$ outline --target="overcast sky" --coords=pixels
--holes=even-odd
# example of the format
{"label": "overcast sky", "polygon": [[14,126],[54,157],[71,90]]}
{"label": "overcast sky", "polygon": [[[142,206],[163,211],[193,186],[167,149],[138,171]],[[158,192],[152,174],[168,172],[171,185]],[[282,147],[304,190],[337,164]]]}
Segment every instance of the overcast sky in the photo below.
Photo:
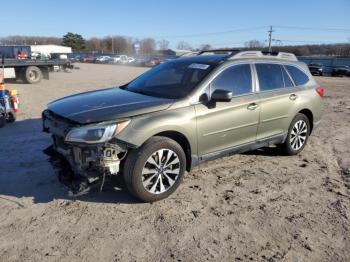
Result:
{"label": "overcast sky", "polygon": [[95,36],[120,35],[139,38],[148,37],[153,37],[158,40],[163,39],[170,41],[174,47],[181,40],[186,41],[195,47],[202,44],[211,43],[214,47],[233,46],[242,46],[244,42],[254,39],[262,41],[267,40],[267,31],[270,24],[274,26],[273,38],[279,40],[284,44],[325,43],[350,42],[350,0],[334,0],[330,1],[312,0],[269,1],[249,0],[245,1],[215,0],[170,0],[166,1],[146,0],[109,1],[105,0],[96,1],[92,0],[66,0],[52,1],[28,0],[26,1],[2,1],[1,6],[1,12],[2,28],[0,32],[0,36],[19,35],[56,36],[60,37],[69,31],[81,34],[86,38]]}

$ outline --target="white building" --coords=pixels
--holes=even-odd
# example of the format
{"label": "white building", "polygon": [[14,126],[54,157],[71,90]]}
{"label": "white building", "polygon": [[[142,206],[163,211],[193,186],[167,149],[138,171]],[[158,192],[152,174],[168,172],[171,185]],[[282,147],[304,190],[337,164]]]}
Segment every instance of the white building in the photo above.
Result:
{"label": "white building", "polygon": [[73,48],[64,46],[56,45],[31,45],[31,52],[34,53],[39,53],[42,55],[47,56],[51,56],[52,53],[67,54],[68,54],[72,53],[72,49]]}

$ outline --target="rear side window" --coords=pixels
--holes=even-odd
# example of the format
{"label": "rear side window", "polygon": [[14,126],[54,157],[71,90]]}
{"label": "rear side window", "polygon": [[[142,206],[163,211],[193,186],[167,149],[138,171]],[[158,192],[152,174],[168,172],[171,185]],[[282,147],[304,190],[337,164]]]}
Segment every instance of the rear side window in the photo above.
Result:
{"label": "rear side window", "polygon": [[260,91],[274,90],[275,89],[284,88],[284,81],[282,73],[281,66],[277,64],[257,64],[255,65],[257,72],[259,83]]}
{"label": "rear side window", "polygon": [[222,72],[212,81],[211,85],[212,91],[218,89],[222,89],[232,91],[233,95],[241,95],[245,94],[252,93],[252,78],[251,69],[249,64],[238,65],[232,66],[226,69]]}
{"label": "rear side window", "polygon": [[285,66],[297,86],[303,85],[309,81],[309,77],[303,72],[299,69],[294,66],[291,66],[287,65]]}
{"label": "rear side window", "polygon": [[285,68],[282,65],[282,70],[284,81],[285,87],[292,87],[294,86],[292,81],[287,73]]}

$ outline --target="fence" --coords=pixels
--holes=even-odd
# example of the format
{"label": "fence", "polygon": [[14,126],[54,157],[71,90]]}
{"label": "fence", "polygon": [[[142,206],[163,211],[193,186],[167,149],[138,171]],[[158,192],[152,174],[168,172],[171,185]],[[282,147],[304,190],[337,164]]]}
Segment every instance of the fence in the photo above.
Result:
{"label": "fence", "polygon": [[322,64],[324,67],[324,73],[327,74],[331,74],[334,67],[337,66],[350,66],[350,58],[329,57],[311,57],[301,56],[297,58],[299,60],[309,65],[309,64],[313,63],[314,64]]}

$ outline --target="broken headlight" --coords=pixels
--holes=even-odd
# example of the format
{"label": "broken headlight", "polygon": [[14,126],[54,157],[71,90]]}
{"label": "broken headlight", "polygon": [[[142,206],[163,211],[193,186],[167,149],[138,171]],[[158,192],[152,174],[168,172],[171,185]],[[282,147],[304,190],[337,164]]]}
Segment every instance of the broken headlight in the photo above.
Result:
{"label": "broken headlight", "polygon": [[75,128],[69,131],[65,138],[65,141],[69,142],[92,143],[102,143],[106,142],[119,133],[125,128],[130,121],[125,121],[125,122],[103,126],[94,126]]}

